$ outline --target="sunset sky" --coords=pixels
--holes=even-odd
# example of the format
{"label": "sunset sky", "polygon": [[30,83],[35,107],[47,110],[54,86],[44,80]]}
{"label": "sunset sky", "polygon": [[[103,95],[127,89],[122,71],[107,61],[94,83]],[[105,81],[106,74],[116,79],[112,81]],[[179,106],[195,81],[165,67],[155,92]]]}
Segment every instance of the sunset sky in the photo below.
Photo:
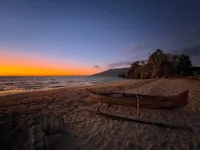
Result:
{"label": "sunset sky", "polygon": [[0,75],[87,75],[102,71],[111,68],[129,66],[132,61],[147,59],[148,55],[158,48],[162,49],[167,52],[184,53],[190,55],[194,65],[200,65],[199,57],[200,55],[200,4],[199,0],[167,0],[163,1],[159,0],[0,0]]}

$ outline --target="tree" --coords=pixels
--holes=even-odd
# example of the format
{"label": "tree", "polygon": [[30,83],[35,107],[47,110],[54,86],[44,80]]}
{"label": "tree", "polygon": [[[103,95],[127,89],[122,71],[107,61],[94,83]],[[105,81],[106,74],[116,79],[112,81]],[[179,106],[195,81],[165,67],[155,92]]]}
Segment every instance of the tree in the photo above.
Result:
{"label": "tree", "polygon": [[132,63],[130,68],[128,72],[128,78],[133,78],[134,76],[134,75],[136,68],[140,67],[139,62],[140,61],[134,61],[136,62]]}
{"label": "tree", "polygon": [[148,63],[151,67],[152,65],[153,71],[153,75],[151,76],[161,77],[164,73],[163,67],[166,66],[168,59],[167,60],[167,55],[165,54],[164,53],[162,50],[158,49],[152,54],[151,54],[148,60]]}
{"label": "tree", "polygon": [[133,76],[132,74],[133,78],[139,79],[141,76],[141,67],[137,67],[135,70]]}
{"label": "tree", "polygon": [[191,71],[191,68],[192,64],[189,56],[184,55],[165,54],[161,49],[157,49],[155,52],[150,55],[146,64],[145,63],[144,61],[137,61],[131,64],[131,66],[128,73],[128,78],[152,78],[172,76],[176,74],[190,75]]}
{"label": "tree", "polygon": [[135,62],[131,64],[131,68],[134,69],[140,66],[139,63],[139,61],[135,61]]}
{"label": "tree", "polygon": [[140,71],[141,69],[140,78],[145,79],[152,77],[151,76],[151,72],[152,70],[149,64],[146,64],[140,67],[141,68]]}
{"label": "tree", "polygon": [[145,61],[140,61],[141,66],[142,65],[145,65]]}
{"label": "tree", "polygon": [[190,70],[190,69],[192,65],[192,63],[189,56],[183,54],[178,58],[177,67],[177,72],[181,75],[185,75],[183,76],[188,75],[191,73]]}

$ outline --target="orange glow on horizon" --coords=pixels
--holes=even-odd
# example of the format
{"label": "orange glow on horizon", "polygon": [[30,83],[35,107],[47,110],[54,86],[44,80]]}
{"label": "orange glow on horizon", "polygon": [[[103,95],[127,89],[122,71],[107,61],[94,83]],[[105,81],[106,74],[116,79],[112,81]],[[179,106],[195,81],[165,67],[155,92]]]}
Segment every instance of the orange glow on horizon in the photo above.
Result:
{"label": "orange glow on horizon", "polygon": [[86,67],[78,65],[73,64],[68,62],[63,62],[58,60],[46,59],[38,57],[36,57],[24,56],[11,53],[4,52],[0,52],[0,76],[53,76],[72,75],[90,75],[96,73],[98,70],[94,68],[90,67]]}

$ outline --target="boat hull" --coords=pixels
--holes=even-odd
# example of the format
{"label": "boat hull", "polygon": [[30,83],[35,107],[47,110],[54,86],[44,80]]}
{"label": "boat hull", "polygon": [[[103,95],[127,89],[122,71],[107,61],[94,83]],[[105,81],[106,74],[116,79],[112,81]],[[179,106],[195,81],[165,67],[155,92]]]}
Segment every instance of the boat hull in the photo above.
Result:
{"label": "boat hull", "polygon": [[[136,94],[118,93],[111,93],[113,92],[108,93],[104,92],[90,91],[90,98],[93,100],[111,105],[129,106],[136,107],[138,103],[139,102],[139,107],[143,108],[162,109],[169,109],[180,108],[186,106],[188,103],[188,96],[189,90],[187,90],[176,95],[170,96],[156,96],[146,95]],[[139,101],[137,99],[138,96]]]}

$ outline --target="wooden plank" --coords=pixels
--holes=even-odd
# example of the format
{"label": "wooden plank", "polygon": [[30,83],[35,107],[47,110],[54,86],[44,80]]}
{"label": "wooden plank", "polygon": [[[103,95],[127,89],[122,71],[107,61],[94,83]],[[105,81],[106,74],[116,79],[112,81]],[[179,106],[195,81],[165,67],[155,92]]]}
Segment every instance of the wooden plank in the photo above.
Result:
{"label": "wooden plank", "polygon": [[188,126],[181,125],[169,123],[170,122],[161,122],[153,120],[141,119],[127,116],[115,115],[110,114],[101,112],[97,112],[92,110],[85,110],[91,113],[93,113],[97,115],[102,116],[102,117],[111,119],[121,121],[126,121],[139,123],[151,125],[156,125],[156,126],[169,128],[176,129],[182,129],[186,130],[193,131],[192,127]]}

